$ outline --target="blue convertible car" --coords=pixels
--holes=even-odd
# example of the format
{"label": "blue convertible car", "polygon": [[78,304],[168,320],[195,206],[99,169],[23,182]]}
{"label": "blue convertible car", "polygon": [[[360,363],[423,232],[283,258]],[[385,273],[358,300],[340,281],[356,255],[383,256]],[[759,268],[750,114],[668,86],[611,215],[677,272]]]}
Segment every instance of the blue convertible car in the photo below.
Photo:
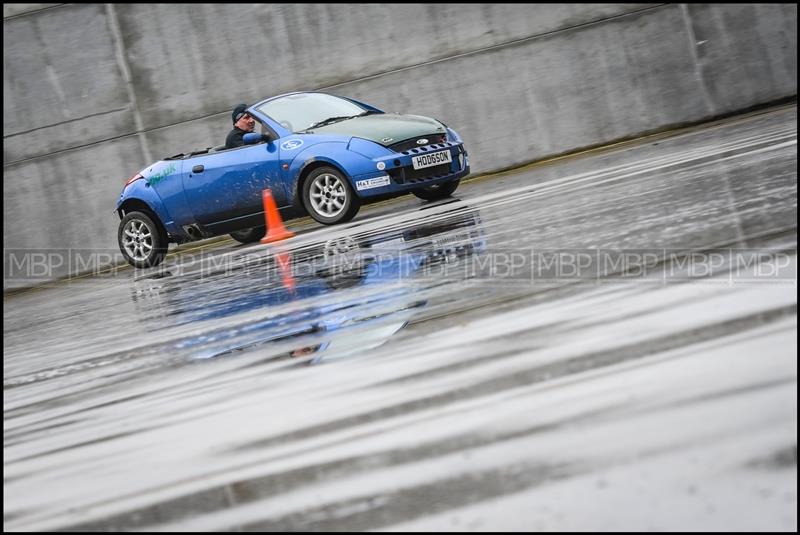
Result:
{"label": "blue convertible car", "polygon": [[467,153],[458,134],[437,120],[419,116],[387,113],[356,100],[315,92],[298,92],[274,97],[254,104],[246,110],[260,125],[260,133],[245,134],[245,146],[225,150],[224,146],[169,157],[145,168],[127,181],[117,202],[116,210],[121,220],[118,231],[119,246],[126,259],[135,267],[150,267],[159,264],[165,256],[169,242],[179,243],[228,233],[241,243],[257,241],[265,234],[262,191],[269,187],[283,217],[289,218],[307,214],[322,224],[333,224],[353,219],[363,201],[371,197],[398,195],[409,192],[425,200],[434,200],[450,196],[470,170]]}

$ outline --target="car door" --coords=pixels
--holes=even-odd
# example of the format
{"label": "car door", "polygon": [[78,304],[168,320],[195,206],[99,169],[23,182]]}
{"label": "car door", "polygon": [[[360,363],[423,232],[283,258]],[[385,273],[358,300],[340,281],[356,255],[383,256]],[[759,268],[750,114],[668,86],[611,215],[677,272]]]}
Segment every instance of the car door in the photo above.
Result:
{"label": "car door", "polygon": [[278,145],[274,142],[269,142],[197,156],[184,161],[183,183],[185,196],[196,221],[202,224],[212,224],[263,211],[262,190],[269,188],[278,206],[286,205],[286,192],[281,177],[278,156]]}

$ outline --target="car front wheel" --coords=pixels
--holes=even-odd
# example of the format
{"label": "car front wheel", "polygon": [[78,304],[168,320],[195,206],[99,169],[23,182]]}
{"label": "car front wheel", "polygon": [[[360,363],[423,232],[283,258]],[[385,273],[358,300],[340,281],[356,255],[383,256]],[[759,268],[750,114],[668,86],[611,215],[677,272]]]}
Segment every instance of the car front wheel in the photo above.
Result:
{"label": "car front wheel", "polygon": [[323,224],[329,225],[349,221],[355,216],[360,207],[360,201],[351,188],[347,179],[336,169],[329,167],[321,167],[311,172],[303,185],[303,201],[306,209],[311,217]]}
{"label": "car front wheel", "polygon": [[455,180],[443,184],[435,185],[412,191],[414,195],[421,199],[429,201],[433,201],[449,197],[457,188],[459,184],[460,180]]}
{"label": "car front wheel", "polygon": [[125,215],[118,226],[118,244],[123,255],[128,262],[135,267],[140,268],[154,267],[162,262],[167,253],[168,243],[166,234],[160,226],[153,220],[155,216],[142,212],[134,211]]}

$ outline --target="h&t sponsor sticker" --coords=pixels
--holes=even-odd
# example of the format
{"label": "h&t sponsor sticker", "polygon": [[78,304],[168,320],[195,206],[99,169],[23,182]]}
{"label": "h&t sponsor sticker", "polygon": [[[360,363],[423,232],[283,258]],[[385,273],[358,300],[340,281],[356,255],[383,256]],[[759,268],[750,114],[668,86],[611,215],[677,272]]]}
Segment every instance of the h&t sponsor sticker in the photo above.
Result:
{"label": "h&t sponsor sticker", "polygon": [[356,187],[358,191],[389,185],[390,183],[390,178],[388,175],[384,175],[378,177],[362,180],[356,182]]}

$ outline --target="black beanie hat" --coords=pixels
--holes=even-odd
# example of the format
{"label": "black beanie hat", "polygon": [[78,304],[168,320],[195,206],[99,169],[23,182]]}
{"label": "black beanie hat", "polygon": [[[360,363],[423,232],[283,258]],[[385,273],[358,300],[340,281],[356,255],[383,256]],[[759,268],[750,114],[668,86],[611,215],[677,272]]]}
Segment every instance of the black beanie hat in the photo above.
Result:
{"label": "black beanie hat", "polygon": [[234,109],[232,113],[232,120],[234,124],[246,113],[247,105],[245,104],[238,104]]}

